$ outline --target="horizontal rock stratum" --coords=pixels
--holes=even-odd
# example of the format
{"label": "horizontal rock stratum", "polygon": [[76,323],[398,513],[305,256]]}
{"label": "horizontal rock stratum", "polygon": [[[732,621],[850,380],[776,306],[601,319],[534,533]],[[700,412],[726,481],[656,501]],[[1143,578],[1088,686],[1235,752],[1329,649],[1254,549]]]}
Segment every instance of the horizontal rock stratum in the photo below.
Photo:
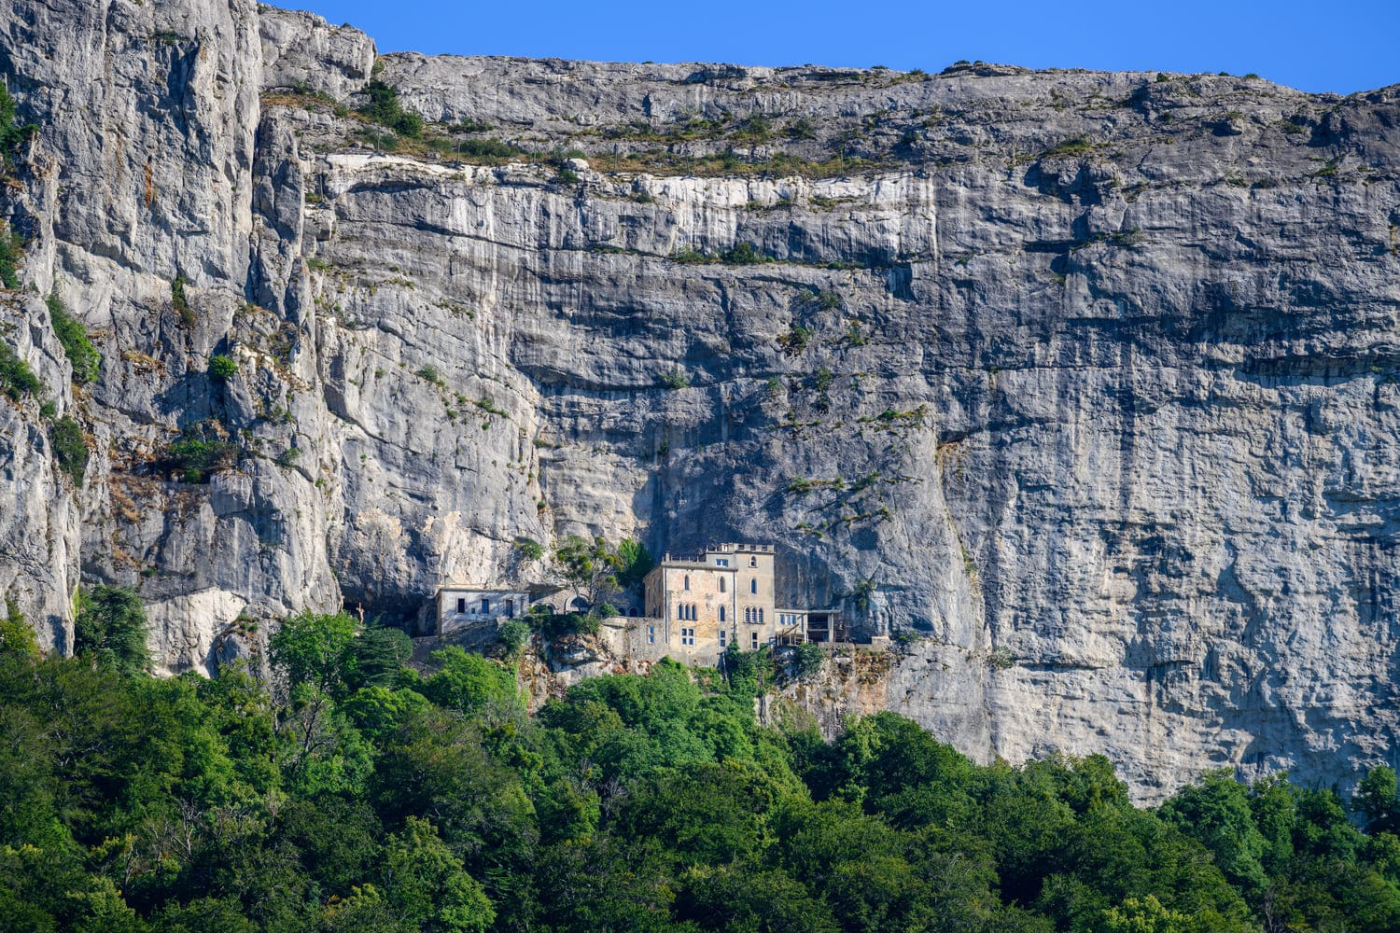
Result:
{"label": "horizontal rock stratum", "polygon": [[[59,651],[71,645],[70,595],[79,581],[134,584],[149,606],[164,670],[202,668],[253,645],[286,612],[351,605],[412,627],[439,580],[525,582],[543,573],[513,543],[588,531],[680,554],[715,540],[773,541],[793,574],[778,582],[789,605],[841,604],[865,629],[920,637],[870,683],[807,692],[820,708],[897,709],[975,758],[1106,752],[1142,799],[1154,799],[1212,766],[1322,780],[1395,758],[1400,494],[1400,86],[1347,97],[1304,94],[1248,76],[1032,71],[978,63],[925,73],[383,55],[357,30],[239,0],[161,3],[14,0],[0,7],[0,57],[23,120],[37,125],[2,196],[11,227],[27,239],[19,290],[4,294],[3,338],[48,386],[49,412],[33,396],[0,404],[0,588]],[[103,357],[100,380],[77,388],[42,299],[53,293],[88,327]],[[400,143],[356,112],[373,77],[428,123],[422,139]],[[54,465],[46,421],[66,415],[82,424],[91,454],[81,489]],[[217,443],[225,455],[206,475],[182,473],[169,445],[182,436]],[[205,372],[216,353],[238,364],[225,381]]]}

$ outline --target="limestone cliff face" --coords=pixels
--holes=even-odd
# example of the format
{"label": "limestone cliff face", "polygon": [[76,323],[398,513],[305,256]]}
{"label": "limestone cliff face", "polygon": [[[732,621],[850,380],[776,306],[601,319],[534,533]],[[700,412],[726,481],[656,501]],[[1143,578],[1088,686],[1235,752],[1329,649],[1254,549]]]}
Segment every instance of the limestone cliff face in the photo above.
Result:
{"label": "limestone cliff face", "polygon": [[[21,292],[4,302],[5,336],[88,431],[93,458],[81,490],[54,471],[37,399],[0,407],[0,459],[9,485],[0,518],[0,582],[53,645],[68,647],[70,592],[80,579],[135,584],[149,604],[166,669],[202,667],[246,645],[251,622],[348,602],[414,627],[437,582],[538,578],[513,542],[589,531],[679,553],[722,538],[776,542],[787,601],[840,605],[868,631],[914,632],[921,640],[854,692],[837,673],[812,704],[900,710],[976,757],[1106,751],[1147,799],[1215,765],[1328,780],[1395,755],[1400,428],[1400,87],[1344,98],[1300,94],[1256,79],[955,67],[940,75],[386,55],[377,72],[444,142],[413,155],[376,152],[376,132],[346,110],[376,68],[372,42],[354,30],[236,0],[156,3],[15,0],[0,10],[0,63],[27,119],[41,126],[3,203],[28,243]],[[99,383],[75,389],[39,296],[53,291],[92,329],[105,358]],[[226,436],[240,454],[206,483],[179,482],[165,450],[179,432]],[[490,137],[557,157],[462,165],[453,156]],[[213,352],[239,361],[226,383],[204,373]]]}

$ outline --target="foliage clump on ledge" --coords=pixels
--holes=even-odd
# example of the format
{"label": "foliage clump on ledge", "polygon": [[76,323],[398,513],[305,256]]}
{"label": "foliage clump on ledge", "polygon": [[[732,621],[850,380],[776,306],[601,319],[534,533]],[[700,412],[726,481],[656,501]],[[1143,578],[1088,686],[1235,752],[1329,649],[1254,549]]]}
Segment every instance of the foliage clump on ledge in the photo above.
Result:
{"label": "foliage clump on ledge", "polygon": [[375,77],[364,89],[367,100],[360,112],[372,121],[389,128],[399,135],[414,139],[419,138],[423,130],[423,120],[419,114],[404,109],[399,101],[397,89]]}
{"label": "foliage clump on ledge", "polygon": [[217,422],[209,421],[186,429],[179,437],[165,448],[159,459],[163,468],[177,472],[184,483],[199,484],[207,482],[213,473],[233,468],[236,464],[240,453],[238,445],[227,437],[227,432]]}
{"label": "foliage clump on ledge", "polygon": [[71,315],[56,292],[50,294],[46,300],[52,326],[72,367],[72,382],[81,385],[96,382],[100,375],[101,355],[92,344],[86,329],[79,320]]}
{"label": "foliage clump on ledge", "polygon": [[52,422],[49,433],[55,459],[60,470],[68,474],[76,486],[81,487],[84,481],[86,468],[90,453],[82,427],[78,422],[69,416],[65,415]]}

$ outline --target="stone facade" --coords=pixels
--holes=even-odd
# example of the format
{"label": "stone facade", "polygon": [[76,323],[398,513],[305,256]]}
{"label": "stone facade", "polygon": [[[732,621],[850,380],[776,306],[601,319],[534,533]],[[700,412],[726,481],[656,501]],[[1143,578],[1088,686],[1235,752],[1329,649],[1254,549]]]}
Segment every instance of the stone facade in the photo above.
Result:
{"label": "stone facade", "polygon": [[637,623],[646,645],[660,644],[689,656],[719,657],[732,643],[745,650],[756,650],[763,645],[798,644],[806,639],[808,610],[778,608],[775,601],[776,588],[774,546],[726,543],[709,547],[696,559],[680,560],[666,556],[644,579],[646,617]]}
{"label": "stone facade", "polygon": [[469,626],[483,624],[498,624],[502,621],[524,615],[536,597],[528,589],[492,588],[452,585],[440,588],[437,595],[436,632],[439,636],[453,633]]}

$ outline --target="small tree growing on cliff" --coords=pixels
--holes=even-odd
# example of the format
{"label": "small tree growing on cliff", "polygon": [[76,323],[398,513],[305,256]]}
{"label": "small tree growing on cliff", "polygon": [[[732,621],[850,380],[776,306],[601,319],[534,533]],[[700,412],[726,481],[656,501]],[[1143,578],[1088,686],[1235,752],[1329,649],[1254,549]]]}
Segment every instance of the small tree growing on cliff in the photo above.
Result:
{"label": "small tree growing on cliff", "polygon": [[603,601],[619,590],[618,574],[623,568],[618,553],[600,536],[589,539],[578,536],[570,536],[556,549],[555,556],[556,567],[566,582],[576,589],[588,605],[590,611],[596,611]]}
{"label": "small tree growing on cliff", "polygon": [[132,588],[99,585],[87,590],[80,590],[76,599],[74,650],[76,655],[91,658],[98,666],[131,675],[149,671],[152,660],[147,644],[148,624],[143,602]]}
{"label": "small tree growing on cliff", "polygon": [[656,565],[653,557],[642,544],[626,539],[614,548],[600,536],[589,539],[571,535],[555,551],[555,564],[562,577],[587,601],[591,614],[612,615],[618,612],[605,602],[613,595],[639,586],[643,578]]}

